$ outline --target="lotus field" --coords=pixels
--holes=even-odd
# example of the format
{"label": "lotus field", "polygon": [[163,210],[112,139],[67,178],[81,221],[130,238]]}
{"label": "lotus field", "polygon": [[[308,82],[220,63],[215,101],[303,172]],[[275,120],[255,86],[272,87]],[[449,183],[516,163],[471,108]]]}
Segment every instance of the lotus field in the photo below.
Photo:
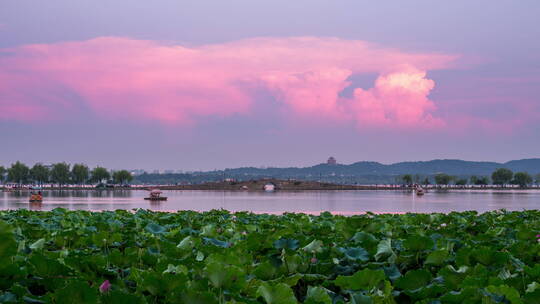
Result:
{"label": "lotus field", "polygon": [[264,303],[272,304],[303,303],[317,304],[338,303],[540,303],[540,244],[537,235],[540,230],[540,211],[432,214],[337,216],[326,213],[316,216],[301,214],[272,215],[245,213],[229,213],[225,211],[164,213],[141,210],[135,211],[93,212],[56,209],[50,212],[39,212],[24,210],[0,212],[0,302],[13,303]]}

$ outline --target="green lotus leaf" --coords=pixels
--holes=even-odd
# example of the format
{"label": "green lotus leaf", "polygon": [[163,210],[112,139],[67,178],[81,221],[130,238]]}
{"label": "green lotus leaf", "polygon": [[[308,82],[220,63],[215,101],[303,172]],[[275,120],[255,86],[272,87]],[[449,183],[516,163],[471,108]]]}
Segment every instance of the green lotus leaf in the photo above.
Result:
{"label": "green lotus leaf", "polygon": [[55,303],[62,304],[98,303],[98,290],[97,285],[95,288],[91,288],[86,282],[80,281],[71,282],[63,288],[55,292],[54,295]]}
{"label": "green lotus leaf", "polygon": [[167,232],[166,228],[162,226],[155,223],[149,223],[145,228],[145,230],[153,234],[163,234]]}
{"label": "green lotus leaf", "polygon": [[540,289],[537,289],[532,292],[528,293],[527,293],[523,296],[523,300],[525,304],[540,304]]}
{"label": "green lotus leaf", "polygon": [[390,264],[392,265],[383,267],[385,274],[390,280],[394,281],[400,277],[401,277],[401,273],[395,264]]}
{"label": "green lotus leaf", "polygon": [[[540,233],[540,211],[455,212],[448,214],[371,214],[348,216],[292,214],[275,215],[240,212],[233,214],[220,210],[206,212],[182,211],[174,213],[153,212],[145,210],[104,212],[58,210],[39,212],[27,210],[0,211],[0,256],[4,262],[0,267],[0,302],[57,303],[62,301],[86,303],[241,303],[297,303],[296,297],[306,303],[414,303],[428,304],[518,303],[540,303],[540,264],[537,260],[540,249],[535,235]],[[111,291],[99,293],[99,285],[107,278],[112,284]],[[74,294],[65,300],[59,297]]]}
{"label": "green lotus leaf", "polygon": [[44,240],[46,239],[42,238],[38,240],[30,245],[29,248],[33,250],[39,250],[43,249],[44,246],[46,241]]}
{"label": "green lotus leaf", "polygon": [[13,232],[13,228],[4,221],[0,220],[0,261],[7,261],[16,254],[17,246],[14,236]]}
{"label": "green lotus leaf", "polygon": [[536,282],[533,282],[527,285],[526,293],[531,293],[535,291],[536,290],[540,289],[540,284]]}
{"label": "green lotus leaf", "polygon": [[172,264],[168,264],[167,269],[162,273],[179,274],[185,274],[187,275],[189,271],[187,267],[184,265],[178,265],[176,266]]}
{"label": "green lotus leaf", "polygon": [[368,290],[375,287],[386,278],[383,270],[377,270],[365,269],[357,272],[351,276],[338,276],[334,282],[335,285],[345,290]]}
{"label": "green lotus leaf", "polygon": [[313,240],[313,241],[309,243],[309,244],[302,248],[305,251],[312,253],[319,253],[323,251],[322,246],[323,246],[323,242],[319,240]]}
{"label": "green lotus leaf", "polygon": [[292,289],[287,285],[283,283],[280,283],[273,285],[263,282],[258,288],[256,293],[257,297],[262,297],[267,304],[293,304],[297,303],[297,299],[295,297]]}
{"label": "green lotus leaf", "polygon": [[269,280],[274,279],[277,273],[277,268],[268,261],[265,261],[265,262],[258,264],[253,271],[252,274],[256,277],[262,280]]}
{"label": "green lotus leaf", "polygon": [[203,270],[205,276],[212,284],[216,288],[230,288],[234,286],[239,286],[245,283],[244,274],[243,270],[236,266],[232,265],[228,265],[211,261],[207,264]]}
{"label": "green lotus leaf", "polygon": [[482,303],[510,303],[510,301],[503,295],[498,294],[490,292],[486,290],[482,289],[481,292],[483,297],[482,298]]}
{"label": "green lotus leaf", "polygon": [[430,253],[428,255],[425,261],[426,266],[427,265],[441,265],[445,262],[448,257],[448,251],[444,250],[438,250]]}
{"label": "green lotus leaf", "polygon": [[403,245],[407,250],[414,251],[421,251],[430,249],[433,247],[434,243],[432,239],[426,236],[414,235],[407,237],[403,243]]}
{"label": "green lotus leaf", "polygon": [[488,266],[494,263],[495,261],[495,255],[496,251],[490,248],[486,247],[476,249],[472,250],[471,255],[472,259],[473,258],[480,263],[486,266]]}
{"label": "green lotus leaf", "polygon": [[360,261],[364,262],[369,260],[369,254],[364,248],[358,247],[354,247],[356,248],[347,248],[342,250],[342,251],[347,259],[355,261]]}
{"label": "green lotus leaf", "polygon": [[303,274],[302,276],[302,280],[307,283],[314,284],[318,283],[319,284],[322,282],[326,281],[328,278],[328,276],[320,274],[311,274],[307,273],[309,274]]}
{"label": "green lotus leaf", "polygon": [[1,294],[0,295],[0,303],[17,303],[17,296],[14,294],[10,292],[5,292]]}
{"label": "green lotus leaf", "polygon": [[286,239],[282,238],[274,242],[274,247],[277,249],[284,249],[295,250],[299,248],[299,241],[295,239]]}
{"label": "green lotus leaf", "polygon": [[447,289],[443,284],[437,283],[432,283],[425,286],[426,287],[421,287],[417,289],[410,290],[406,290],[403,292],[412,298],[417,300],[424,299],[431,299],[440,297],[443,294],[447,291]]}
{"label": "green lotus leaf", "polygon": [[182,299],[181,303],[198,304],[212,304],[219,303],[218,300],[215,295],[207,291],[188,290],[187,292],[181,294],[180,298]]}
{"label": "green lotus leaf", "polygon": [[441,303],[458,304],[466,303],[469,304],[478,303],[482,301],[481,296],[478,289],[473,287],[466,287],[458,291],[452,291],[448,292],[440,297]]}
{"label": "green lotus leaf", "polygon": [[292,255],[288,255],[283,257],[282,259],[283,263],[281,267],[284,271],[290,274],[297,272],[304,272],[307,268],[308,266],[307,261],[300,256],[296,254]]}
{"label": "green lotus leaf", "polygon": [[371,296],[365,294],[360,292],[356,292],[356,293],[351,294],[351,304],[373,304],[374,302]]}
{"label": "green lotus leaf", "polygon": [[72,271],[71,269],[57,260],[48,258],[40,254],[33,254],[29,260],[30,265],[32,266],[35,271],[35,274],[41,277],[62,276],[69,275]]}
{"label": "green lotus leaf", "polygon": [[524,267],[525,273],[530,276],[535,280],[540,280],[540,264],[535,264],[533,267],[527,266]]}
{"label": "green lotus leaf", "polygon": [[392,243],[391,239],[386,239],[381,241],[380,241],[377,246],[377,251],[375,255],[375,259],[378,261],[381,260],[385,260],[391,263],[395,262],[395,261],[397,257],[393,249],[392,248]]}
{"label": "green lotus leaf", "polygon": [[423,269],[413,270],[409,271],[403,276],[396,280],[395,286],[403,290],[415,290],[424,287],[428,285],[432,278],[431,273]]}
{"label": "green lotus leaf", "polygon": [[204,260],[205,256],[203,252],[199,251],[198,251],[196,255],[196,261],[200,262]]}
{"label": "green lotus leaf", "polygon": [[184,250],[190,250],[194,248],[195,246],[195,239],[191,236],[186,236],[177,246],[177,248]]}
{"label": "green lotus leaf", "polygon": [[471,254],[473,250],[473,248],[469,247],[462,247],[456,252],[455,257],[455,262],[456,266],[474,266],[472,262],[471,261]]}
{"label": "green lotus leaf", "polygon": [[523,302],[518,291],[514,288],[506,285],[501,285],[499,286],[488,286],[485,290],[489,293],[491,298],[492,294],[502,296],[512,304],[522,304]]}
{"label": "green lotus leaf", "polygon": [[106,293],[102,295],[100,299],[102,304],[142,304],[146,302],[140,296],[117,290],[113,290],[111,291]]}
{"label": "green lotus leaf", "polygon": [[361,231],[360,232],[356,232],[354,236],[350,240],[369,250],[374,250],[379,242],[372,234]]}
{"label": "green lotus leaf", "polygon": [[317,287],[311,286],[309,286],[307,292],[306,299],[304,303],[309,304],[332,304],[332,300],[330,296],[329,295],[328,290],[322,287],[316,286]]}
{"label": "green lotus leaf", "polygon": [[243,266],[253,261],[249,254],[244,251],[226,250],[220,250],[216,253],[213,253],[210,255],[208,257],[207,263],[211,261],[233,265],[239,266]]}
{"label": "green lotus leaf", "polygon": [[275,284],[278,283],[283,283],[291,287],[297,285],[298,281],[304,277],[304,276],[298,273],[292,275],[279,278],[271,281],[271,282]]}
{"label": "green lotus leaf", "polygon": [[[476,264],[467,274],[464,280],[462,281],[461,286],[469,286],[473,287],[482,288],[488,285],[494,285],[492,284],[500,285],[504,284],[501,279],[494,274],[490,276],[490,270],[485,266],[481,264]],[[497,282],[492,281],[497,279]]]}
{"label": "green lotus leaf", "polygon": [[137,274],[133,276],[137,278],[137,288],[143,292],[147,292],[154,296],[158,295],[163,294],[167,291],[167,284],[164,282],[162,274],[152,271],[141,271]]}
{"label": "green lotus leaf", "polygon": [[230,247],[231,244],[227,242],[218,240],[213,238],[206,238],[205,236],[204,241],[208,243],[219,247],[226,248]]}
{"label": "green lotus leaf", "polygon": [[444,268],[440,270],[438,274],[442,277],[448,288],[449,288],[453,290],[459,289],[458,288],[461,283],[465,278],[469,269],[467,266],[463,266],[456,270],[453,266],[449,265]]}
{"label": "green lotus leaf", "polygon": [[23,296],[22,299],[25,302],[23,303],[34,304],[45,304],[46,302],[42,300],[38,299],[34,297],[27,296]]}
{"label": "green lotus leaf", "polygon": [[202,227],[200,234],[202,236],[210,237],[214,237],[217,236],[217,230],[214,224],[209,224]]}

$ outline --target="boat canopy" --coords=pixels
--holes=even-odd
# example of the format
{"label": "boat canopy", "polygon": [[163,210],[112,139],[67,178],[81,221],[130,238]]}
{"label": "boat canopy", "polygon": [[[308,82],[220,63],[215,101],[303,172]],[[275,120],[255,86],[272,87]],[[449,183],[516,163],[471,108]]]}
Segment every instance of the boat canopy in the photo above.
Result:
{"label": "boat canopy", "polygon": [[155,198],[156,198],[160,197],[162,192],[158,189],[154,189],[150,191],[150,197]]}

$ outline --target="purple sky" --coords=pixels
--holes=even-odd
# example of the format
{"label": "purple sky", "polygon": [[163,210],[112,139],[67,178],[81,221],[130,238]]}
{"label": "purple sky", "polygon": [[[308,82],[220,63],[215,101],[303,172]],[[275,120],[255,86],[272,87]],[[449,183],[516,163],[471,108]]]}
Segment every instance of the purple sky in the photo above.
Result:
{"label": "purple sky", "polygon": [[19,160],[26,162],[84,162],[92,166],[98,164],[112,168],[175,169],[192,170],[247,166],[304,166],[322,162],[332,154],[343,164],[363,160],[390,162],[444,158],[499,161],[540,156],[540,2],[535,0],[513,1],[446,1],[414,0],[401,3],[394,1],[323,0],[136,1],[118,0],[99,3],[95,1],[50,0],[43,2],[24,0],[2,0],[0,8],[0,166]]}

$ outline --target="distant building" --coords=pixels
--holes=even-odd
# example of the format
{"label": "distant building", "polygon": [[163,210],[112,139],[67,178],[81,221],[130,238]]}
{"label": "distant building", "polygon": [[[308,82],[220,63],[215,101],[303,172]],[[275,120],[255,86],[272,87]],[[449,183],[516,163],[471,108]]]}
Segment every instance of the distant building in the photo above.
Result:
{"label": "distant building", "polygon": [[264,185],[264,191],[269,192],[271,192],[275,191],[276,186],[274,186],[276,185],[272,183],[268,183]]}
{"label": "distant building", "polygon": [[143,174],[147,173],[147,172],[141,169],[134,169],[129,172],[134,176],[142,175]]}
{"label": "distant building", "polygon": [[336,165],[337,163],[336,159],[333,157],[329,157],[327,161],[327,164],[330,165]]}

